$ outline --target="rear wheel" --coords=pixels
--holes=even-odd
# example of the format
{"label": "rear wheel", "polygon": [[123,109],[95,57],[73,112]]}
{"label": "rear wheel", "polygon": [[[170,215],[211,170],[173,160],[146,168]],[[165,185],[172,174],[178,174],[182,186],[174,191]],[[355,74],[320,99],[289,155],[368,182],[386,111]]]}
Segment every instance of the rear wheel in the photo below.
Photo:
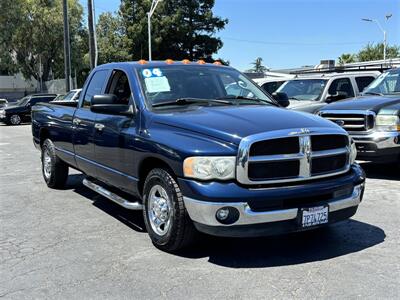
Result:
{"label": "rear wheel", "polygon": [[152,170],[147,176],[144,187],[144,209],[143,211],[145,223],[148,233],[154,245],[162,250],[172,252],[179,250],[190,245],[193,241],[196,234],[196,230],[184,206],[183,197],[178,185],[172,175],[166,170],[157,168]]}
{"label": "rear wheel", "polygon": [[9,118],[9,124],[14,125],[20,125],[21,123],[21,117],[19,115],[15,114],[13,116],[12,114]]}
{"label": "rear wheel", "polygon": [[68,173],[69,169],[68,165],[62,161],[56,156],[55,149],[54,145],[50,139],[46,139],[43,144],[42,149],[42,153],[41,157],[42,161],[42,173],[45,181],[48,187],[53,188],[60,188],[64,187],[68,177]]}

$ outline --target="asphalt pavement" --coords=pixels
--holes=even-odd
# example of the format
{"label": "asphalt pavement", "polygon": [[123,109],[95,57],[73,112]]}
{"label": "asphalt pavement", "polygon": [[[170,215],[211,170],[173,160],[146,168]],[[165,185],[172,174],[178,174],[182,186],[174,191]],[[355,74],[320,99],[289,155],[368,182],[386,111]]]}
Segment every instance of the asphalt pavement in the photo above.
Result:
{"label": "asphalt pavement", "polygon": [[246,239],[203,238],[198,245],[177,255],[162,252],[153,246],[145,231],[141,212],[126,211],[81,185],[82,175],[72,171],[67,186],[64,190],[50,190],[44,183],[40,169],[40,153],[33,146],[29,124],[14,127],[0,125],[0,297],[6,299],[152,299],[157,298],[180,299],[314,299],[318,298],[339,299],[400,299],[400,170],[393,165],[380,165],[362,164],[368,175],[365,197],[355,217],[326,229],[303,233],[268,238]]}

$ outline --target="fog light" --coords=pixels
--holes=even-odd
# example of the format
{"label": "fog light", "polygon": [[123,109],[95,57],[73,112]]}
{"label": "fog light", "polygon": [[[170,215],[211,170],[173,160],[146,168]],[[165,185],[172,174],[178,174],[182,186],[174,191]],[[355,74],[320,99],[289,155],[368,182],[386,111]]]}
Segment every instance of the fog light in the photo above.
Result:
{"label": "fog light", "polygon": [[222,208],[217,211],[216,216],[218,220],[223,221],[227,219],[229,215],[229,209],[227,208]]}
{"label": "fog light", "polygon": [[240,215],[239,210],[233,207],[224,207],[219,209],[218,209],[215,216],[218,222],[225,225],[229,225],[234,223],[239,219]]}

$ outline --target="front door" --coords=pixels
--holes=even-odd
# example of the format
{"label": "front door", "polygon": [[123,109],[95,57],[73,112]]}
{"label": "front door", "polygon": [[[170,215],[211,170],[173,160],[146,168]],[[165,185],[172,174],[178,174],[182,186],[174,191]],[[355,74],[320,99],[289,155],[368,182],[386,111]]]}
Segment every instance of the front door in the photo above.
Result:
{"label": "front door", "polygon": [[[136,133],[136,120],[135,116],[110,115],[98,113],[96,117],[94,138],[96,159],[100,164],[97,170],[97,177],[101,180],[109,184],[129,192],[133,192],[137,179],[131,175],[134,168],[134,137]],[[129,106],[133,105],[132,95],[128,77],[122,70],[114,70],[107,85],[106,94],[113,94],[117,96],[116,104]]]}
{"label": "front door", "polygon": [[100,70],[95,72],[91,78],[79,107],[74,115],[73,120],[74,135],[73,140],[75,156],[77,165],[80,170],[88,175],[96,177],[96,163],[94,147],[94,126],[96,117],[96,113],[93,113],[90,109],[91,98],[95,95],[101,94],[105,88],[105,84],[109,74],[109,70]]}

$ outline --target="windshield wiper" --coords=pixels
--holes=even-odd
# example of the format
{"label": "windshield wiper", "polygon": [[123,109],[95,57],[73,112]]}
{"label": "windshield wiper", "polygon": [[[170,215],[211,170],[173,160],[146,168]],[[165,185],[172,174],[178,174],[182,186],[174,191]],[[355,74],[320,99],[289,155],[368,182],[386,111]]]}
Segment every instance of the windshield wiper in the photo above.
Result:
{"label": "windshield wiper", "polygon": [[364,92],[363,95],[374,95],[383,96],[384,94],[383,93],[373,92]]}
{"label": "windshield wiper", "polygon": [[225,104],[229,105],[234,104],[230,101],[224,101],[221,99],[212,99],[192,98],[188,97],[186,98],[179,98],[175,100],[162,102],[160,103],[156,103],[152,104],[152,107],[157,107],[175,105],[185,105],[197,103],[212,103]]}
{"label": "windshield wiper", "polygon": [[257,98],[253,98],[241,96],[226,96],[217,98],[215,99],[219,100],[229,99],[240,100],[244,100],[253,101],[259,103],[267,103],[271,104],[276,105],[276,104],[267,100],[265,100]]}
{"label": "windshield wiper", "polygon": [[289,100],[301,101],[301,100],[295,97],[289,97]]}

